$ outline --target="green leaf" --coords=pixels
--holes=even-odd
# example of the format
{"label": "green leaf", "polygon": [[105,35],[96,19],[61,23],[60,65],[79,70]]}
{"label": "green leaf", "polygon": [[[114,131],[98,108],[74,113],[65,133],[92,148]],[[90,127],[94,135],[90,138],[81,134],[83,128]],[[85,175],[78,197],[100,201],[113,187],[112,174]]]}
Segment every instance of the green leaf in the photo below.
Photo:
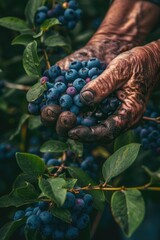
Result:
{"label": "green leaf", "polygon": [[24,174],[26,173],[22,173],[20,174],[16,177],[16,178],[13,183],[13,189],[18,188],[24,186],[25,186],[26,182],[31,183],[36,183],[37,181],[37,180],[36,176],[30,175]]}
{"label": "green leaf", "polygon": [[39,231],[37,230],[33,230],[26,227],[25,227],[24,231],[25,237],[26,240],[38,240],[36,239],[41,240],[42,239]]}
{"label": "green leaf", "polygon": [[14,17],[3,17],[5,18],[0,18],[0,26],[2,26],[13,30],[22,32],[25,31],[29,30],[29,29],[25,21],[21,19]]}
{"label": "green leaf", "polygon": [[43,0],[29,0],[26,6],[25,10],[25,14],[27,21],[31,27],[35,25],[34,24],[35,14],[39,7],[43,5]]}
{"label": "green leaf", "polygon": [[120,226],[123,231],[127,237],[130,237],[139,226],[141,223],[144,217],[145,211],[145,205],[141,192],[137,190],[131,190],[127,191],[115,192],[112,197],[111,203],[111,207],[112,213],[116,221]]}
{"label": "green leaf", "polygon": [[69,210],[61,208],[59,208],[55,206],[50,209],[52,214],[56,217],[60,219],[65,222],[70,223],[72,222],[71,213]]}
{"label": "green leaf", "polygon": [[111,179],[112,178],[118,175],[127,169],[136,159],[139,152],[140,146],[140,144],[135,143],[131,143],[119,149],[110,156],[104,163],[102,169],[103,176],[105,180],[105,181],[109,182]]}
{"label": "green leaf", "polygon": [[136,135],[134,131],[132,130],[130,130],[126,132],[120,135],[120,136],[115,139],[114,144],[114,151],[115,151],[124,146],[131,143],[136,143],[138,140]]}
{"label": "green leaf", "polygon": [[[67,169],[69,173],[73,178],[77,178],[80,185],[81,186],[88,186],[86,185],[91,184],[93,186],[97,185],[93,180],[93,179],[88,176],[82,169],[75,167],[68,167]],[[93,190],[89,191],[86,192],[88,192],[92,195],[93,199],[93,205],[97,210],[102,211],[103,211],[105,204],[105,196],[103,192],[104,191],[98,190]]]}
{"label": "green leaf", "polygon": [[33,36],[30,34],[23,34],[19,35],[13,39],[11,44],[14,45],[22,45],[26,46],[27,45],[31,42],[33,41]]}
{"label": "green leaf", "polygon": [[26,153],[22,153],[18,152],[17,154],[16,152],[16,159],[19,166],[22,170],[22,171],[28,175],[34,176],[37,177],[41,176],[45,171],[45,164],[43,160],[40,157],[33,154]]}
{"label": "green leaf", "polygon": [[3,226],[0,230],[0,239],[3,240],[9,240],[10,238],[16,230],[24,224],[26,220],[25,218],[15,221],[13,221],[9,222]]}
{"label": "green leaf", "polygon": [[150,181],[149,185],[151,185],[160,184],[160,168],[155,171],[154,172],[149,169],[148,167],[144,166],[142,166],[145,171],[149,176],[150,177]]}
{"label": "green leaf", "polygon": [[66,188],[68,189],[72,189],[75,185],[77,181],[77,179],[71,178],[67,178],[66,181]]}
{"label": "green leaf", "polygon": [[47,19],[42,23],[40,27],[42,29],[40,30],[46,31],[50,29],[50,28],[54,26],[59,25],[61,24],[57,18],[50,18],[48,19]]}
{"label": "green leaf", "polygon": [[40,63],[37,53],[37,43],[38,42],[34,41],[30,43],[26,46],[26,47],[23,54],[23,66],[28,76],[35,78],[37,78],[41,77],[41,72]]}
{"label": "green leaf", "polygon": [[68,145],[65,143],[60,141],[54,140],[50,140],[46,142],[41,146],[40,151],[43,152],[63,152],[67,150],[68,149]]}
{"label": "green leaf", "polygon": [[30,115],[28,114],[24,114],[22,115],[17,128],[15,132],[10,136],[10,140],[11,140],[20,133],[22,127],[25,122],[29,119]]}
{"label": "green leaf", "polygon": [[42,123],[39,116],[30,116],[28,124],[28,128],[32,130],[37,128],[41,126],[42,124]]}
{"label": "green leaf", "polygon": [[32,203],[36,201],[38,201],[38,194],[37,194],[33,185],[27,182],[26,182],[24,186],[22,183],[22,186],[17,188],[13,189],[11,193],[7,195],[0,197],[0,208],[8,207],[13,206],[17,207],[22,206],[26,204]]}
{"label": "green leaf", "polygon": [[64,48],[67,52],[70,52],[71,50],[71,45],[65,41],[65,40],[62,36],[58,35],[53,35],[51,36],[50,36],[44,40],[45,45],[49,47],[60,47]]}
{"label": "green leaf", "polygon": [[29,89],[29,90],[26,95],[27,100],[28,102],[32,102],[36,100],[38,98],[45,92],[47,88],[46,84],[43,84],[43,85],[39,82],[35,84]]}
{"label": "green leaf", "polygon": [[79,157],[82,157],[83,153],[83,144],[79,142],[74,140],[68,139],[67,142],[69,146],[69,149],[73,152]]}
{"label": "green leaf", "polygon": [[46,180],[42,178],[40,178],[39,181],[39,186],[41,190],[43,195],[49,198],[55,202],[59,207],[63,205],[65,200],[67,191],[66,186],[66,181],[62,178],[51,178]]}

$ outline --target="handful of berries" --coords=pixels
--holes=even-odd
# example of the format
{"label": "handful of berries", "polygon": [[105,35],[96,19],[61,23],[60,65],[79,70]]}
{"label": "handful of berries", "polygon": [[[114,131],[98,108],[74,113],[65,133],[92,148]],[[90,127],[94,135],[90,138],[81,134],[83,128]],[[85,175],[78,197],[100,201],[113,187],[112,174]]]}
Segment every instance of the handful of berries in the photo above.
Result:
{"label": "handful of berries", "polygon": [[[56,123],[56,129],[58,134],[63,135],[61,131],[62,128],[68,131],[77,125],[83,125],[89,127],[95,125],[112,114],[117,109],[120,104],[120,102],[116,96],[112,94],[102,101],[99,105],[94,108],[89,107],[81,101],[80,94],[81,90],[85,85],[99,76],[103,72],[106,67],[106,65],[102,63],[96,58],[92,58],[87,61],[73,61],[69,66],[69,70],[63,70],[58,66],[54,65],[49,69],[44,72],[44,76],[40,79],[41,85],[46,84],[47,90],[39,98],[32,102],[28,104],[28,109],[30,113],[36,115],[40,114],[42,122],[47,126],[54,126]],[[60,115],[61,119],[61,122],[57,120]]]}
{"label": "handful of berries", "polygon": [[50,10],[47,6],[43,6],[39,8],[35,16],[35,21],[36,25],[41,25],[46,19],[53,18],[57,18],[61,24],[65,26],[66,28],[70,30],[74,29],[76,25],[80,19],[82,15],[82,10],[78,8],[78,3],[74,0],[69,0],[71,1],[67,1],[62,4],[55,4],[55,6],[51,9]]}

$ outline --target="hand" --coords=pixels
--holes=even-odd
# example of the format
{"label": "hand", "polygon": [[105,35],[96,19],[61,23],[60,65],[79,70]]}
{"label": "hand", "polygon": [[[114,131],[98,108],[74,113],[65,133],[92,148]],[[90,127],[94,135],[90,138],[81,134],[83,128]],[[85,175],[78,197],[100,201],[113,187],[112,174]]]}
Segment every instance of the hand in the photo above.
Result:
{"label": "hand", "polygon": [[102,141],[106,143],[111,141],[120,134],[134,125],[142,116],[146,108],[146,104],[148,100],[152,90],[157,81],[160,80],[160,40],[149,44],[143,47],[137,47],[127,52],[121,54],[112,61],[107,68],[98,78],[93,81],[89,83],[82,89],[81,94],[81,100],[87,104],[94,105],[100,102],[111,93],[116,91],[116,95],[122,103],[118,110],[112,115],[98,125],[93,127],[89,127],[79,126],[69,131],[68,136],[73,139],[85,142],[98,141]]}

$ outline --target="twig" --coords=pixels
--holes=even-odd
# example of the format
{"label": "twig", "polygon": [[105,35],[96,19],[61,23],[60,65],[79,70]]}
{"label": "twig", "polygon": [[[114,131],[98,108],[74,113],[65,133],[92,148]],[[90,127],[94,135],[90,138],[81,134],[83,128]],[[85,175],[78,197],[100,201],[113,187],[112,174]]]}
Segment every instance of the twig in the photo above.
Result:
{"label": "twig", "polygon": [[155,123],[160,124],[160,116],[156,118],[154,118],[143,116],[143,120],[152,121],[157,122]]}
{"label": "twig", "polygon": [[43,49],[43,52],[46,63],[48,70],[51,66],[51,65],[49,61],[49,59],[47,53],[45,49]]}
{"label": "twig", "polygon": [[90,236],[91,236],[91,240],[94,236],[100,221],[102,217],[103,212],[98,212],[98,214],[97,214],[92,226]]}
{"label": "twig", "polygon": [[24,85],[18,84],[7,82],[5,82],[5,87],[12,89],[15,89],[24,91],[28,91],[30,88],[30,86],[26,86]]}

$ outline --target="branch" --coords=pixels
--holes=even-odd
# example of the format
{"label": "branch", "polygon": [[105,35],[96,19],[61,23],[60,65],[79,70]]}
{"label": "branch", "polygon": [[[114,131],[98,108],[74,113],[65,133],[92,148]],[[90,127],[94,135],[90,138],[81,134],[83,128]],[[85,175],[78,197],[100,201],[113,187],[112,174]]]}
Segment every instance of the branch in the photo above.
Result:
{"label": "branch", "polygon": [[158,124],[160,124],[160,116],[156,118],[152,118],[144,116],[143,115],[143,120],[149,121],[153,121],[157,123]]}
{"label": "branch", "polygon": [[12,89],[15,89],[24,91],[28,91],[30,88],[30,86],[26,86],[24,85],[18,84],[7,82],[5,82],[5,87]]}

